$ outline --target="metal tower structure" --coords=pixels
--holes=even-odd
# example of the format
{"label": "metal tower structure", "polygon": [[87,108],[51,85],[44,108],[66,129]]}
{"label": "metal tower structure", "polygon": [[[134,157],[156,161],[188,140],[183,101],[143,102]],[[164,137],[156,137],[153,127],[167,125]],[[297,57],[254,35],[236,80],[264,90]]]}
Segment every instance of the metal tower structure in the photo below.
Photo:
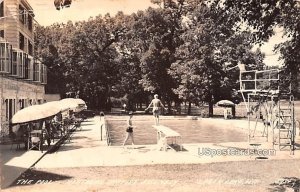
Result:
{"label": "metal tower structure", "polygon": [[279,69],[263,70],[253,70],[247,71],[244,64],[239,64],[240,74],[239,78],[240,86],[240,91],[247,110],[248,124],[248,138],[249,142],[253,141],[258,141],[258,138],[265,138],[267,142],[270,137],[270,132],[272,135],[272,139],[273,147],[278,146],[279,150],[289,147],[290,151],[293,153],[295,146],[295,135],[296,127],[294,109],[294,98],[291,92],[291,87],[290,83],[284,85],[283,80],[285,77],[281,75]]}

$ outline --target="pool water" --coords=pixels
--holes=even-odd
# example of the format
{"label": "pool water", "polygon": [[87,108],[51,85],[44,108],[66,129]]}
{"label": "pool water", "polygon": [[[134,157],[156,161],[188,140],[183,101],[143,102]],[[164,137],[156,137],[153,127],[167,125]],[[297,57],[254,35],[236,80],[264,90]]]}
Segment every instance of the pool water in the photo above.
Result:
{"label": "pool water", "polygon": [[[213,143],[236,142],[247,142],[247,133],[241,130],[239,130],[230,126],[223,126],[209,123],[204,120],[191,120],[187,119],[183,120],[175,120],[162,120],[160,124],[168,127],[176,131],[181,135],[182,139],[182,143]],[[157,144],[156,131],[152,126],[154,121],[148,120],[133,119],[134,133],[134,143],[138,145]],[[126,134],[126,119],[117,119],[119,120],[108,119],[108,125],[109,127],[112,145],[117,146],[122,144],[125,138]],[[127,144],[131,144],[130,138],[127,142]]]}

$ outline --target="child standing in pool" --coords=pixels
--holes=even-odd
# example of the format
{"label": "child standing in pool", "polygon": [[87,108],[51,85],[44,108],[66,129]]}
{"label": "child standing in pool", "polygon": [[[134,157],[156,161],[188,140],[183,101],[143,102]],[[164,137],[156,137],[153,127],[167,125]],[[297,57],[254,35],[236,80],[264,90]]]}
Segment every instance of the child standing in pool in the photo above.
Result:
{"label": "child standing in pool", "polygon": [[134,144],[133,129],[132,122],[133,112],[131,111],[130,110],[128,114],[129,116],[129,117],[127,121],[127,125],[126,132],[126,134],[127,132],[126,137],[123,143],[123,145],[124,147],[126,143],[129,138],[130,137],[131,137],[132,143],[133,146]]}

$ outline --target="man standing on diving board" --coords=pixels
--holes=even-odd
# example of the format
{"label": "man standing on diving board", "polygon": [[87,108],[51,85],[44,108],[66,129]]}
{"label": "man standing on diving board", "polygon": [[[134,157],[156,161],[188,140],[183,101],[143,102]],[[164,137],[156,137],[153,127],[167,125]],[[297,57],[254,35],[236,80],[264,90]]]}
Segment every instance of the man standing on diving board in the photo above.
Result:
{"label": "man standing on diving board", "polygon": [[152,111],[155,118],[155,124],[158,125],[159,125],[159,116],[161,113],[161,107],[163,107],[166,111],[167,109],[167,107],[166,109],[160,100],[159,98],[158,100],[158,94],[156,94],[155,93],[154,98],[149,105],[145,110],[146,112],[151,106],[152,105],[153,105],[153,109]]}

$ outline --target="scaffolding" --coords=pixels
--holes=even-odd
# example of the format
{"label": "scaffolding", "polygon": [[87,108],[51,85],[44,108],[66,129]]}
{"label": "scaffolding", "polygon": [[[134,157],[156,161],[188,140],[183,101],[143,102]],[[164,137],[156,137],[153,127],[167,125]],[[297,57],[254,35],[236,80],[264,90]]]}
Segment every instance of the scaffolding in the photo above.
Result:
{"label": "scaffolding", "polygon": [[240,91],[247,111],[248,125],[248,138],[249,142],[260,141],[264,138],[267,143],[269,141],[271,132],[272,137],[273,149],[277,145],[279,150],[281,150],[288,147],[293,154],[295,147],[295,135],[296,128],[295,124],[294,103],[294,98],[291,92],[291,86],[290,82],[284,84],[282,81],[284,77],[280,75],[280,69],[262,70],[253,70],[249,71],[245,70],[245,66],[243,64],[239,64],[240,72],[239,80],[240,84]]}

